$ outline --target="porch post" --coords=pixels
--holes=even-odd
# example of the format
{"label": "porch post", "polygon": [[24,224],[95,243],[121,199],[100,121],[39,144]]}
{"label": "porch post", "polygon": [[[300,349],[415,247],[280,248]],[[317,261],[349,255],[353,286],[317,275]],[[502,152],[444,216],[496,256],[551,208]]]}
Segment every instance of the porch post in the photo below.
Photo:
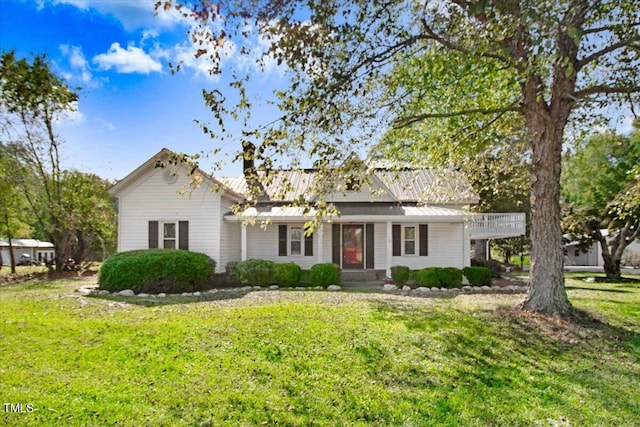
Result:
{"label": "porch post", "polygon": [[247,225],[243,223],[241,225],[241,261],[246,261],[247,259]]}
{"label": "porch post", "polygon": [[386,277],[390,278],[391,276],[392,257],[393,253],[392,232],[392,222],[387,220],[386,225]]}
{"label": "porch post", "polygon": [[318,227],[317,232],[317,254],[316,258],[318,264],[323,263],[323,239],[324,227],[322,222]]}

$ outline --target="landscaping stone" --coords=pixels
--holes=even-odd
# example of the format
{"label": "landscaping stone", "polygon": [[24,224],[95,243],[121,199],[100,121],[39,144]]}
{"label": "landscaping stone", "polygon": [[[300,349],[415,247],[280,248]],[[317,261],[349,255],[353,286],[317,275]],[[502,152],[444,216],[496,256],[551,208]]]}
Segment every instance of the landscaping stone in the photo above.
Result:
{"label": "landscaping stone", "polygon": [[105,295],[110,295],[111,293],[110,291],[106,290],[99,290],[98,293],[98,295],[102,296]]}
{"label": "landscaping stone", "polygon": [[419,287],[415,289],[415,291],[421,293],[425,293],[430,292],[430,289],[426,287]]}
{"label": "landscaping stone", "polygon": [[343,288],[341,286],[335,285],[329,285],[327,288],[328,291],[339,291]]}
{"label": "landscaping stone", "polygon": [[141,293],[136,296],[141,297],[145,298],[150,296],[149,295],[148,293],[147,293]]}
{"label": "landscaping stone", "polygon": [[117,293],[117,295],[122,296],[133,296],[135,295],[133,291],[134,290],[128,289],[124,290],[123,290]]}
{"label": "landscaping stone", "polygon": [[440,288],[436,287],[431,287],[430,290],[434,292],[439,292],[440,290]]}
{"label": "landscaping stone", "polygon": [[462,290],[467,292],[472,291],[473,291],[473,287],[468,285],[462,287]]}
{"label": "landscaping stone", "polygon": [[193,293],[193,297],[194,296],[198,297],[201,296],[201,292],[197,291]]}
{"label": "landscaping stone", "polygon": [[274,290],[278,290],[279,288],[279,286],[277,285],[273,285],[269,286],[269,289]]}
{"label": "landscaping stone", "polygon": [[396,285],[390,284],[384,284],[382,289],[384,290],[382,291],[393,291],[398,290],[398,287]]}
{"label": "landscaping stone", "polygon": [[239,291],[248,292],[250,291],[253,290],[253,286],[248,285],[246,286],[245,286],[239,289],[241,290]]}
{"label": "landscaping stone", "polygon": [[166,297],[166,293],[159,293],[157,296],[160,298],[162,298]]}
{"label": "landscaping stone", "polygon": [[402,288],[403,291],[411,291],[412,288],[410,286],[406,285],[405,284]]}
{"label": "landscaping stone", "polygon": [[480,289],[484,290],[488,290],[492,289],[488,286],[484,285],[483,287],[482,285]]}
{"label": "landscaping stone", "polygon": [[193,294],[189,292],[184,292],[180,295],[185,297],[189,296],[193,296]]}
{"label": "landscaping stone", "polygon": [[255,290],[261,290],[264,289],[260,286],[253,286],[252,289]]}
{"label": "landscaping stone", "polygon": [[323,287],[321,286],[317,286],[312,289],[316,290],[323,290]]}
{"label": "landscaping stone", "polygon": [[211,289],[207,291],[208,293],[215,294],[219,292],[219,290],[217,289]]}

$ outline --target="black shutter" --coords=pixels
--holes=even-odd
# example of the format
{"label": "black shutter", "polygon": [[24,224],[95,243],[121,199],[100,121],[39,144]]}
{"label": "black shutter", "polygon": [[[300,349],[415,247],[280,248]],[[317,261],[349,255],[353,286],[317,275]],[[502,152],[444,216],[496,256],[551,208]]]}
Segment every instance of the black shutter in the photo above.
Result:
{"label": "black shutter", "polygon": [[159,247],[159,238],[158,234],[159,230],[159,225],[158,221],[148,221],[148,237],[149,249],[154,249]]}
{"label": "black shutter", "polygon": [[365,234],[366,256],[366,264],[365,268],[370,269],[374,269],[374,224],[365,224]]}
{"label": "black shutter", "polygon": [[278,226],[279,238],[278,242],[279,240],[278,252],[279,256],[287,256],[287,225],[280,225]]}
{"label": "black shutter", "polygon": [[188,250],[189,248],[189,222],[187,221],[179,221],[179,245],[179,249],[184,250]]}
{"label": "black shutter", "polygon": [[305,256],[313,256],[313,234],[310,234],[308,237],[305,233],[304,239],[305,249]]}
{"label": "black shutter", "polygon": [[392,225],[392,245],[393,251],[392,255],[395,256],[400,256],[402,255],[402,251],[401,246],[402,248],[401,233],[401,225],[395,224],[397,225]]}
{"label": "black shutter", "polygon": [[419,256],[428,256],[428,225],[426,224],[420,224],[419,227]]}
{"label": "black shutter", "polygon": [[340,260],[341,256],[341,240],[340,235],[341,233],[339,224],[332,224],[332,262],[340,266],[341,264]]}

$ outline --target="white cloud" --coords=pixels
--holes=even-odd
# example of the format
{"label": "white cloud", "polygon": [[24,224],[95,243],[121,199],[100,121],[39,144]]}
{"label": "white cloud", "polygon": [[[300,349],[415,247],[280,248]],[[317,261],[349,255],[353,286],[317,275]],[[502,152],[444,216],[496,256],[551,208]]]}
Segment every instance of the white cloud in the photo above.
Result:
{"label": "white cloud", "polygon": [[71,106],[72,110],[66,110],[60,113],[55,119],[56,123],[62,126],[67,126],[72,125],[79,124],[85,121],[85,117],[83,113],[79,109],[78,103],[74,102]]}
{"label": "white cloud", "polygon": [[184,18],[178,12],[173,9],[167,10],[160,9],[155,17],[154,15],[156,0],[120,0],[116,1],[104,0],[39,0],[38,5],[40,9],[48,5],[66,4],[74,6],[82,10],[86,10],[93,9],[104,15],[110,15],[116,18],[128,32],[141,28],[157,27],[166,28],[172,28],[184,22]]}
{"label": "white cloud", "polygon": [[80,46],[63,45],[58,46],[64,58],[66,58],[71,69],[71,72],[64,72],[64,76],[68,81],[76,80],[80,81],[84,86],[95,87],[99,86],[99,83],[95,81],[91,72],[89,64],[84,55]]}
{"label": "white cloud", "polygon": [[162,64],[154,59],[142,49],[133,45],[128,45],[126,49],[123,49],[118,42],[113,42],[108,52],[94,56],[93,62],[97,64],[101,70],[109,70],[113,68],[120,73],[133,73],[148,74],[152,72],[161,72],[162,68]]}

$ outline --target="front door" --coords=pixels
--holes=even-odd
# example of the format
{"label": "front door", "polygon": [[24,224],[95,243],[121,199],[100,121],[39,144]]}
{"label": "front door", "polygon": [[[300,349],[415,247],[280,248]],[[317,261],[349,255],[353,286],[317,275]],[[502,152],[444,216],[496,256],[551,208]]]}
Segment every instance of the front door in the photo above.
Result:
{"label": "front door", "polygon": [[342,267],[345,269],[364,269],[364,225],[345,225],[342,226]]}

